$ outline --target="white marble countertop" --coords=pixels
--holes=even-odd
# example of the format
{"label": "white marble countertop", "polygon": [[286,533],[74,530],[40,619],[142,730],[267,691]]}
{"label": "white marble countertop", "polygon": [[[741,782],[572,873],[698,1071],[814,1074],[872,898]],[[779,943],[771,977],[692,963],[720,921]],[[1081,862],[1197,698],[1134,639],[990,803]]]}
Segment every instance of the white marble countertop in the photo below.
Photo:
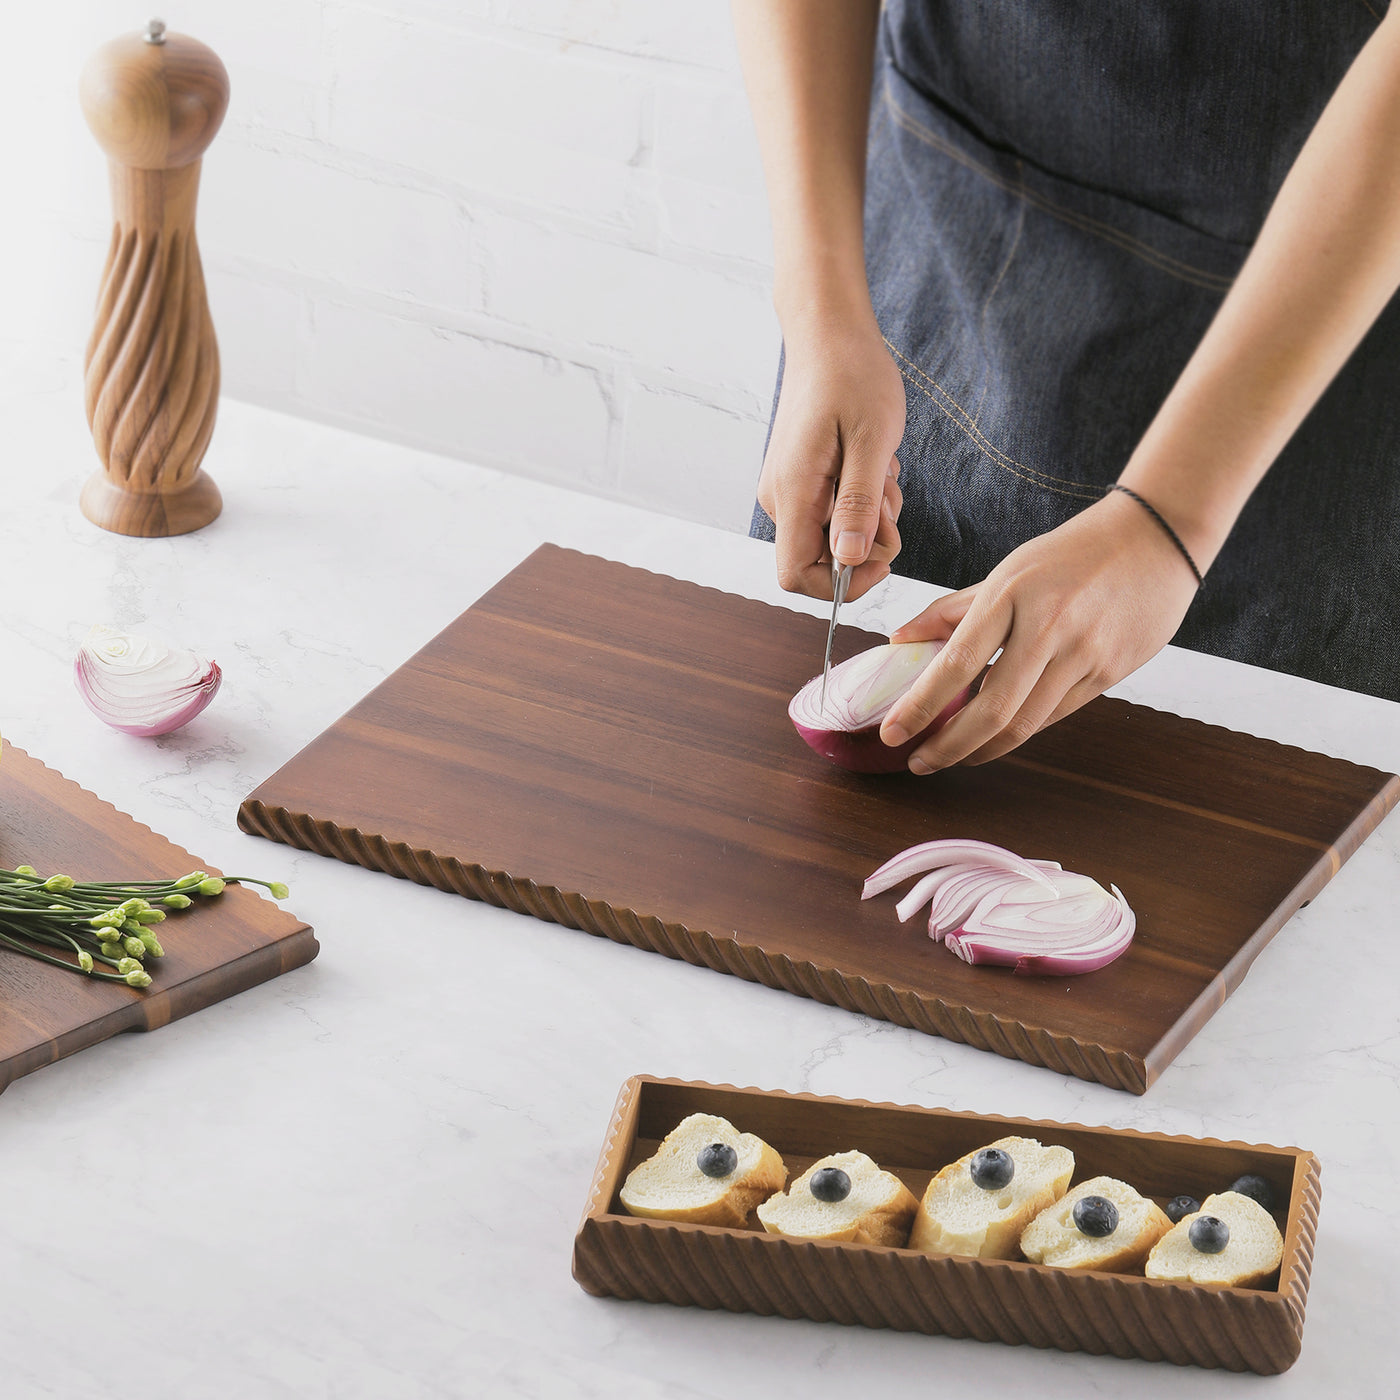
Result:
{"label": "white marble countertop", "polygon": [[[1392,817],[1271,945],[1237,992],[1142,1099],[242,835],[234,824],[240,799],[544,540],[783,604],[766,547],[744,539],[226,401],[206,465],[225,493],[225,515],[196,536],[144,542],[102,533],[79,515],[75,498],[94,461],[71,363],[36,362],[0,345],[0,409],[4,422],[0,725],[6,737],[214,864],[288,880],[291,910],[315,926],[323,951],[313,964],[152,1034],[124,1036],[21,1079],[0,1097],[0,1172],[7,1186],[0,1292],[6,1397],[478,1397],[846,1397],[877,1385],[883,1395],[1217,1396],[1267,1384],[1271,1395],[1380,1394],[1393,1373],[1395,1317],[1400,1314],[1400,939],[1400,819]],[[613,1102],[623,1079],[637,1072],[1308,1147],[1322,1159],[1324,1196],[1302,1359],[1275,1380],[989,1344],[594,1299],[570,1279],[570,1247]],[[1392,770],[1400,767],[1400,706],[1171,649],[1116,690],[1126,697]],[[156,629],[213,654],[226,674],[217,702],[181,734],[145,742],[108,731],[84,710],[70,682],[72,651],[93,621]],[[933,591],[893,582],[850,610],[850,621],[888,628]]]}

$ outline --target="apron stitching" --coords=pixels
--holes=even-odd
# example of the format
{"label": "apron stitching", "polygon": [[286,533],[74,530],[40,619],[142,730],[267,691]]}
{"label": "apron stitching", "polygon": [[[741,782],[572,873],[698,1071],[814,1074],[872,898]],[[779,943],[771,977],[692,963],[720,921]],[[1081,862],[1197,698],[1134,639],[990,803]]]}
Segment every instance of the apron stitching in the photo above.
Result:
{"label": "apron stitching", "polygon": [[1366,11],[1375,19],[1379,22],[1383,19],[1383,15],[1374,8],[1369,2],[1369,0],[1359,0],[1359,2]]}
{"label": "apron stitching", "polygon": [[[998,449],[987,439],[961,405],[948,391],[906,356],[887,338],[882,337],[888,349],[912,371],[912,375],[901,368],[900,373],[910,384],[928,397],[994,462],[1013,474],[1059,494],[1082,497],[1093,500],[1101,496],[1102,490],[1065,478],[1060,478],[1023,464]],[[926,381],[956,412],[952,411],[926,387],[915,380],[914,375]],[[1052,486],[1050,482],[1061,482],[1061,486]]]}
{"label": "apron stitching", "polygon": [[1055,218],[1118,247],[1166,273],[1190,284],[1212,290],[1227,290],[1234,278],[1214,274],[1181,261],[1103,222],[1068,209],[1033,191],[1022,182],[1009,182],[920,124],[900,108],[888,88],[884,97],[898,124],[919,140],[939,151],[998,187]]}
{"label": "apron stitching", "polygon": [[986,350],[986,322],[992,301],[1014,258],[1024,229],[1026,204],[1023,200],[1019,206],[1017,223],[1012,242],[1002,266],[984,302],[979,322],[979,336],[982,346],[984,363],[988,364],[983,388],[973,420],[973,428],[977,427],[980,420],[980,413],[990,382],[990,366]]}

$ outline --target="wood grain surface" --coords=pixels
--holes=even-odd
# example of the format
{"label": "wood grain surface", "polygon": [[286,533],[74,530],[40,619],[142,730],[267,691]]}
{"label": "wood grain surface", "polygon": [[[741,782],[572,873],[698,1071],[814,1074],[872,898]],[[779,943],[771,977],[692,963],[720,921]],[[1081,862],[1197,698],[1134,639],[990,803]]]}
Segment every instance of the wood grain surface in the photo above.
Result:
{"label": "wood grain surface", "polygon": [[[229,885],[223,894],[170,917],[158,927],[166,957],[149,962],[153,985],[144,991],[71,973],[0,948],[0,1090],[21,1075],[124,1031],[157,1028],[312,960],[320,948],[309,926],[250,888]],[[5,741],[0,759],[0,864],[11,869],[26,862],[46,874],[63,872],[80,881],[148,879],[182,875],[196,868],[221,873]]]}
{"label": "wood grain surface", "polygon": [[195,233],[196,203],[202,155],[221,125],[230,98],[227,73],[215,52],[188,35],[160,33],[153,43],[132,32],[99,48],[84,69],[80,90],[84,115],[109,161],[114,223],[85,360],[85,406],[102,468],[85,483],[79,504],[87,518],[110,531],[139,536],[168,536],[194,531],[221,513],[221,493],[200,466],[213,432],[219,391],[219,358]]}
{"label": "wood grain surface", "polygon": [[[1300,1352],[1320,1200],[1320,1167],[1314,1155],[1304,1150],[724,1086],[638,1076],[622,1086],[574,1245],[573,1273],[582,1288],[595,1295],[828,1321],[1270,1374],[1289,1368]],[[776,1148],[793,1178],[821,1155],[853,1149],[864,1152],[921,1196],[932,1174],[963,1155],[1011,1133],[1070,1148],[1075,1156],[1074,1184],[1100,1174],[1116,1177],[1162,1203],[1183,1191],[1204,1199],[1247,1171],[1265,1176],[1274,1191],[1284,1253],[1279,1274],[1256,1288],[1208,1287],[1019,1262],[932,1255],[883,1246],[795,1241],[767,1235],[754,1219],[746,1230],[629,1217],[618,1199],[625,1177],[685,1115],[717,1114]]]}
{"label": "wood grain surface", "polygon": [[[1400,780],[1389,774],[1103,697],[1002,760],[927,777],[850,775],[804,746],[785,715],[788,699],[821,665],[824,621],[545,545],[252,794],[239,809],[243,829],[1141,1094],[1239,983],[1253,959],[1298,908],[1315,895],[1398,798]],[[966,964],[894,915],[895,893],[861,902],[862,880],[898,849],[937,837],[982,838],[1119,885],[1139,915],[1131,950],[1102,971],[1074,978],[1038,979]],[[881,639],[844,627],[835,643],[838,660]]]}

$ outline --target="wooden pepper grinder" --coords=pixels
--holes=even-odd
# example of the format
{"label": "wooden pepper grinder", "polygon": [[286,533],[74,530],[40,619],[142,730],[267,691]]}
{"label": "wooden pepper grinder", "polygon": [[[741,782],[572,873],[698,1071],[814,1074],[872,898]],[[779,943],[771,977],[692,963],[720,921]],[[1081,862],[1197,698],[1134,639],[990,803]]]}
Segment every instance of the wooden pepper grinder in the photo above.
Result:
{"label": "wooden pepper grinder", "polygon": [[143,33],[118,37],[95,52],[81,75],[81,101],[86,121],[109,158],[114,227],[86,358],[85,407],[102,469],[85,482],[80,503],[86,517],[111,532],[150,537],[187,533],[212,521],[221,511],[221,493],[200,466],[215,424],[220,364],[194,230],[201,156],[219,129],[229,101],[227,70],[212,49],[187,36],[166,32],[164,21],[152,19]]}

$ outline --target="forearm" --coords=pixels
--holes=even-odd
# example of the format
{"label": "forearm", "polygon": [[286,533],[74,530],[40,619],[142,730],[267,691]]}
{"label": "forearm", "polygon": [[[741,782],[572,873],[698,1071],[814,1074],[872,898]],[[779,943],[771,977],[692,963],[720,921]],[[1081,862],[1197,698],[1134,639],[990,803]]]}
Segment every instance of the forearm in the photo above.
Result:
{"label": "forearm", "polygon": [[864,267],[863,218],[865,155],[878,0],[733,0],[735,30],[763,162],[773,225],[775,257],[775,304],[786,331],[805,318],[830,314],[871,315]]}
{"label": "forearm", "polygon": [[1175,525],[1204,569],[1215,556],[1252,491],[1400,284],[1400,23],[1400,17],[1383,21],[1339,85],[1285,180],[1246,262],[1210,327],[1122,474],[1121,480],[1157,506]]}

